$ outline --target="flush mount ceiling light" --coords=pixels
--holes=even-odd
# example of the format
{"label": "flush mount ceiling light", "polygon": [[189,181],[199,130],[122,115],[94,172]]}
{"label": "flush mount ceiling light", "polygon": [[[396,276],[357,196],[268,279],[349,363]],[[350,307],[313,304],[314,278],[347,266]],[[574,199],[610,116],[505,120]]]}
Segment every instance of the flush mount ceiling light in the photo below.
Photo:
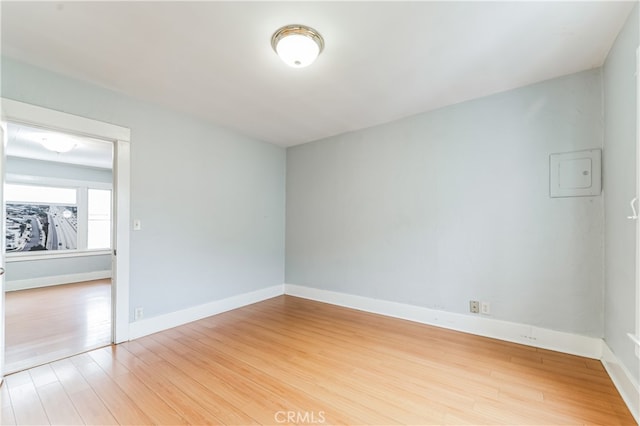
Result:
{"label": "flush mount ceiling light", "polygon": [[324,41],[321,35],[315,29],[302,25],[287,25],[277,30],[273,35],[271,39],[271,44],[274,50],[283,61],[288,65],[292,67],[299,68],[305,67],[313,63],[324,47]]}
{"label": "flush mount ceiling light", "polygon": [[58,153],[65,153],[70,151],[76,147],[76,143],[73,139],[59,138],[42,138],[40,142],[42,146],[51,151]]}

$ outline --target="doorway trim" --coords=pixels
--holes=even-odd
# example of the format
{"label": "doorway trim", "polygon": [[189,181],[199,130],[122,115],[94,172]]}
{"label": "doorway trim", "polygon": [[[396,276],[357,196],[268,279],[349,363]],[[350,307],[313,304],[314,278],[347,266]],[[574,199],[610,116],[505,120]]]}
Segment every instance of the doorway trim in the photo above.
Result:
{"label": "doorway trim", "polygon": [[[50,129],[68,133],[100,139],[112,142],[114,147],[113,181],[115,218],[114,223],[112,262],[112,343],[120,343],[129,340],[129,287],[130,263],[130,129],[112,124],[0,97],[1,113],[1,120]],[[4,312],[0,321],[1,330],[4,331],[5,321]],[[0,379],[4,372],[4,365],[0,365]],[[4,339],[1,340],[0,349],[4,353]],[[4,286],[1,293],[4,297]]]}
{"label": "doorway trim", "polygon": [[[636,259],[635,257],[636,269],[635,279],[636,297],[635,328],[634,335],[629,334],[629,336],[635,344],[635,355],[640,359],[640,220],[636,220]],[[636,197],[640,196],[640,45],[636,50],[636,68],[635,72],[636,82],[636,171]],[[638,12],[640,16],[640,9]]]}

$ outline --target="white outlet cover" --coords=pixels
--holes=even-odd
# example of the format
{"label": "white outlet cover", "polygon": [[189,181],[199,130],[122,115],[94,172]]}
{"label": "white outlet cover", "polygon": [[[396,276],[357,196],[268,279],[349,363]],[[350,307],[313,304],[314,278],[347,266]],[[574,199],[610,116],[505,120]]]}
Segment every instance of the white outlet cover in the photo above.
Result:
{"label": "white outlet cover", "polygon": [[490,314],[490,306],[489,302],[481,302],[480,307],[480,313],[485,314]]}
{"label": "white outlet cover", "polygon": [[143,318],[144,312],[142,307],[137,307],[139,308],[135,308],[134,313],[134,320],[139,320]]}

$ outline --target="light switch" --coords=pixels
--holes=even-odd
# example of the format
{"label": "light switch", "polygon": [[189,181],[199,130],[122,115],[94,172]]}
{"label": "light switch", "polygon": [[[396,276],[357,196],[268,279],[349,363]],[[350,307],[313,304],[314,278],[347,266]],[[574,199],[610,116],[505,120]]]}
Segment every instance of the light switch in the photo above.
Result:
{"label": "light switch", "polygon": [[141,230],[141,220],[139,219],[135,219],[133,223],[133,230]]}

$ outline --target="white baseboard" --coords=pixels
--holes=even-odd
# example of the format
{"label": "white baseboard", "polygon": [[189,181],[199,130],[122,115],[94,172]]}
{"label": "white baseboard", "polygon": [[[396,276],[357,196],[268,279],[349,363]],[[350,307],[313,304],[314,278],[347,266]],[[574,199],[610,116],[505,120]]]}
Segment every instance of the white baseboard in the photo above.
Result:
{"label": "white baseboard", "polygon": [[274,286],[234,296],[162,315],[133,322],[129,326],[129,337],[131,340],[178,326],[204,318],[238,308],[278,296],[283,295],[284,285]]}
{"label": "white baseboard", "polygon": [[604,340],[602,344],[603,349],[603,353],[601,361],[606,370],[623,399],[629,409],[637,422],[640,423],[640,388],[637,380],[633,377],[622,363],[618,359]]}
{"label": "white baseboard", "polygon": [[74,283],[94,280],[111,278],[112,270],[105,270],[103,271],[96,271],[83,273],[69,274],[20,280],[6,281],[5,286],[5,291],[12,291],[46,287],[50,286]]}
{"label": "white baseboard", "polygon": [[435,310],[423,307],[324,290],[303,286],[284,284],[284,294],[351,308],[364,311],[473,334],[586,357],[600,359],[602,355],[602,339],[553,330],[517,323],[493,319],[480,316],[474,316]]}

